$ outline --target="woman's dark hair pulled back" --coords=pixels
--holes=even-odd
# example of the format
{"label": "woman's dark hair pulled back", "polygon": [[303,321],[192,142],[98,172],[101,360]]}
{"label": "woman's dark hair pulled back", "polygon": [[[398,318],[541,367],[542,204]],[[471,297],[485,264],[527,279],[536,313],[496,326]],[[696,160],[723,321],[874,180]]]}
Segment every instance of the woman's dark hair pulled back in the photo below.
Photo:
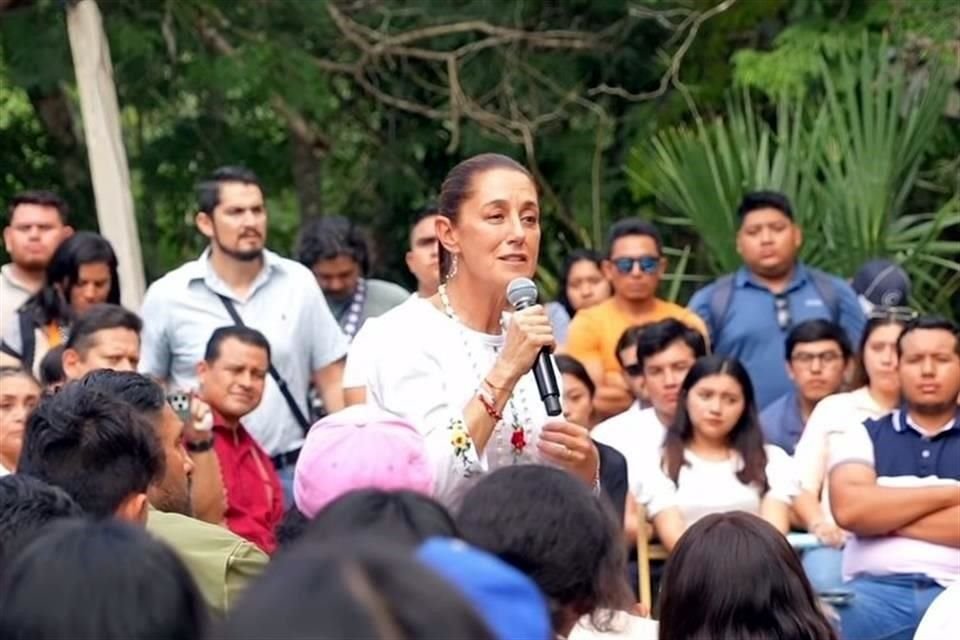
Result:
{"label": "woman's dark hair pulled back", "polygon": [[[522,165],[508,156],[494,153],[484,153],[469,158],[456,165],[447,175],[442,184],[438,204],[438,213],[448,219],[453,223],[457,222],[462,205],[472,194],[473,183],[476,176],[490,170],[499,169],[507,169],[517,171],[525,175],[535,184],[535,181],[531,173]],[[440,242],[438,249],[439,255],[441,280],[445,281],[449,276],[452,265],[452,257]]]}

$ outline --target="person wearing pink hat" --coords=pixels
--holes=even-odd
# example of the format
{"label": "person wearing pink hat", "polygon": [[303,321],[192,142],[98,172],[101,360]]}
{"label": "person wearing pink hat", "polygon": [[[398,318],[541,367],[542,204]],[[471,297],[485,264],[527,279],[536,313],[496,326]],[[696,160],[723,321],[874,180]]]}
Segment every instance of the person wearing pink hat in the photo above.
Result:
{"label": "person wearing pink hat", "polygon": [[370,405],[356,405],[325,417],[313,426],[307,436],[297,463],[294,476],[294,498],[297,509],[310,520],[324,507],[342,495],[361,489],[408,490],[430,495],[434,487],[434,471],[426,452],[424,438],[412,424],[401,418]]}

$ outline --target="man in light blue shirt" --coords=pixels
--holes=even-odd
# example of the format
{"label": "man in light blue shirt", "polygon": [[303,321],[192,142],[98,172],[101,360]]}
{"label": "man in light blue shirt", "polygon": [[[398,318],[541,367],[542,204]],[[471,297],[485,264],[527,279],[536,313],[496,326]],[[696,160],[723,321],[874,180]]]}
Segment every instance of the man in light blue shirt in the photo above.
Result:
{"label": "man in light blue shirt", "polygon": [[821,318],[831,320],[843,328],[851,344],[858,344],[866,319],[853,289],[840,278],[821,272],[798,261],[797,257],[802,241],[802,231],[794,222],[792,209],[788,199],[781,193],[762,191],[747,194],[738,208],[739,226],[736,243],[745,265],[734,273],[722,277],[695,293],[688,306],[703,318],[709,329],[714,352],[738,358],[748,370],[755,387],[759,408],[763,408],[792,389],[793,385],[784,367],[784,338],[792,327],[806,320]]}
{"label": "man in light blue shirt", "polygon": [[294,467],[305,434],[301,419],[308,415],[307,396],[311,381],[321,392],[326,407],[332,412],[343,408],[342,371],[348,342],[330,311],[312,273],[302,265],[264,249],[267,227],[263,192],[255,175],[247,169],[228,167],[219,169],[198,187],[199,211],[196,216],[197,227],[211,243],[198,259],[187,263],[153,283],[146,294],[141,313],[143,323],[140,370],[182,390],[194,389],[197,381],[196,366],[204,357],[205,347],[214,329],[235,324],[223,300],[229,300],[244,324],[261,331],[270,341],[273,366],[285,382],[299,413],[298,417],[273,377],[268,378],[260,406],[244,420],[249,431],[272,458],[288,494]]}
{"label": "man in light blue shirt", "polygon": [[851,355],[851,348],[845,333],[839,326],[828,320],[816,319],[803,322],[794,327],[788,335],[785,343],[786,369],[796,388],[788,392],[767,406],[760,415],[760,422],[767,442],[783,449],[792,456],[806,424],[815,406],[824,398],[841,390]]}

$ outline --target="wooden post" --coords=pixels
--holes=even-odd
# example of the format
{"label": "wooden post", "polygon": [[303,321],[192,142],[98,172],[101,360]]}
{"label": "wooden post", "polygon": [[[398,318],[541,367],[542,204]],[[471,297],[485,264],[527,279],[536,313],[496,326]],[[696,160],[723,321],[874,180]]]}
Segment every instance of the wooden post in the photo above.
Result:
{"label": "wooden post", "polygon": [[84,132],[101,234],[110,241],[118,257],[122,301],[127,307],[138,309],[142,301],[145,285],[143,262],[132,198],[129,173],[123,141],[109,46],[103,27],[102,18],[96,0],[80,0],[68,3],[67,25],[80,102]]}

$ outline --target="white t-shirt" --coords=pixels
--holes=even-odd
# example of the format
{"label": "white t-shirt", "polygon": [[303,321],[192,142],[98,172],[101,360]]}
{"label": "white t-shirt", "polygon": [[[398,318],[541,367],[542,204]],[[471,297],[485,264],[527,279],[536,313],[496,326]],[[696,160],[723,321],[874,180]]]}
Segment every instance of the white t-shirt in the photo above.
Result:
{"label": "white t-shirt", "polygon": [[[396,335],[386,335],[376,327],[380,320],[381,316],[377,316],[366,319],[351,343],[348,352],[342,380],[342,385],[344,389],[365,387],[368,379],[369,373],[378,359],[383,357],[392,352],[393,344],[400,338]],[[421,298],[414,293],[397,307],[408,305]],[[392,338],[390,342],[382,342]]]}
{"label": "white t-shirt", "polygon": [[[367,364],[354,367],[356,371],[363,371],[363,385],[367,390],[367,402],[407,419],[425,435],[429,455],[435,464],[435,497],[446,505],[456,505],[470,486],[485,472],[513,464],[541,462],[536,445],[543,425],[548,419],[532,374],[525,374],[515,388],[511,401],[503,410],[504,417],[479,457],[464,425],[462,412],[493,365],[504,340],[503,336],[478,333],[451,319],[425,299],[412,298],[378,318],[376,324],[365,324],[353,343],[362,342],[358,357]],[[515,421],[522,425],[525,443],[521,451],[516,451],[511,443]],[[375,358],[366,359],[367,347],[388,342],[391,348]],[[351,385],[358,386],[359,378],[352,378]]]}
{"label": "white t-shirt", "polygon": [[628,484],[633,491],[643,477],[658,467],[662,445],[666,429],[652,407],[641,408],[639,402],[635,402],[629,409],[598,424],[591,432],[591,437],[596,441],[615,448],[625,457],[628,465]]}
{"label": "white t-shirt", "polygon": [[956,636],[956,631],[960,624],[960,582],[949,587],[938,596],[929,606],[918,627],[913,640],[942,640]]}
{"label": "white t-shirt", "polygon": [[811,413],[794,453],[794,458],[801,488],[816,494],[820,494],[823,513],[832,522],[833,518],[830,506],[827,476],[829,456],[829,442],[832,437],[839,435],[851,427],[862,424],[866,419],[876,419],[890,412],[874,400],[865,386],[851,392],[835,394],[822,399]]}
{"label": "white t-shirt", "polygon": [[764,445],[767,462],[765,470],[769,487],[767,494],[762,495],[755,486],[743,484],[735,475],[742,467],[742,459],[732,451],[729,459],[720,461],[704,460],[688,449],[684,453],[688,464],[681,467],[677,483],[673,482],[660,467],[642,483],[641,500],[647,504],[648,515],[651,519],[666,508],[678,507],[685,525],[689,526],[706,515],[732,511],[743,511],[759,515],[762,498],[767,496],[789,505],[799,492],[799,488],[792,460],[784,450],[773,445]]}
{"label": "white t-shirt", "polygon": [[0,477],[3,477],[11,474],[12,473],[1,464],[0,465]]}

